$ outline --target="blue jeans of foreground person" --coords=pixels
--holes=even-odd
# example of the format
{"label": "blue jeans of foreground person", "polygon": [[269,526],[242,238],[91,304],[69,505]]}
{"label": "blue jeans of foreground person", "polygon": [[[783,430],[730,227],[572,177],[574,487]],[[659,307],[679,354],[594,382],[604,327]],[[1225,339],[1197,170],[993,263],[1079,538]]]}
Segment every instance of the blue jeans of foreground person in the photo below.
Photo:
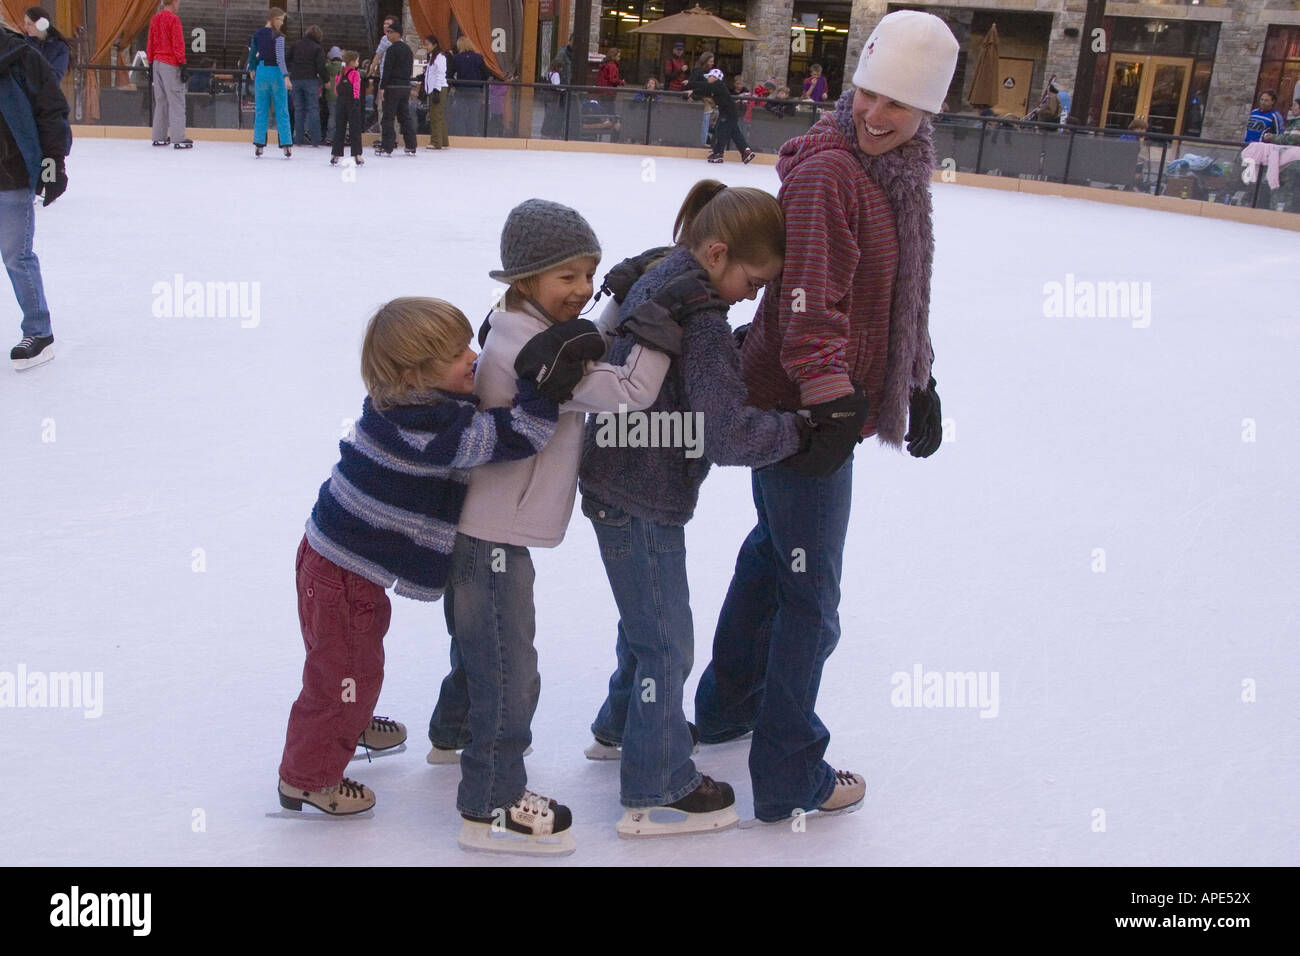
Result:
{"label": "blue jeans of foreground person", "polygon": [[758,522],[742,545],[714,636],[713,659],[701,677],[696,694],[696,721],[702,743],[718,742],[753,730],[749,760],[756,818],[766,821],[786,819],[795,809],[812,810],[826,801],[834,790],[834,770],[823,758],[830,733],[814,712],[822,671],[840,636],[838,612],[842,559],[852,495],[852,459],[830,478],[807,478],[777,464],[754,472],[751,480]]}
{"label": "blue jeans of foreground person", "polygon": [[276,119],[278,143],[281,147],[292,145],[292,137],[289,118],[288,96],[284,84],[284,75],[278,66],[258,65],[255,76],[255,111],[254,144],[265,146],[267,142],[268,108],[273,102]]}
{"label": "blue jeans of foreground person", "polygon": [[320,126],[319,103],[320,81],[315,79],[298,79],[293,82],[292,94],[295,123],[294,136],[294,144],[320,145],[322,139]]}
{"label": "blue jeans of foreground person", "polygon": [[458,663],[462,685],[449,701],[440,700],[429,733],[434,742],[439,716],[448,719],[452,746],[462,743],[457,723],[464,720],[464,693],[468,693],[468,744],[461,755],[461,780],[456,804],[460,813],[486,818],[514,804],[524,792],[526,781],[523,753],[531,745],[531,723],[541,692],[534,645],[535,619],[533,599],[534,569],[527,548],[485,541],[458,533],[453,550],[450,577],[444,598],[453,647],[453,672],[443,684],[456,686]]}
{"label": "blue jeans of foreground person", "polygon": [[21,330],[23,336],[43,337],[52,335],[50,315],[44,294],[39,261],[33,250],[34,230],[36,214],[32,189],[0,190],[0,252],[22,314]]}
{"label": "blue jeans of foreground person", "polygon": [[621,803],[628,808],[655,807],[675,802],[693,791],[702,779],[691,758],[693,745],[683,710],[683,687],[693,664],[693,625],[689,602],[684,528],[649,521],[585,496],[582,510],[593,523],[603,561],[620,616],[616,645],[617,669],[610,678],[608,695],[590,729],[599,739],[622,743],[621,776]]}

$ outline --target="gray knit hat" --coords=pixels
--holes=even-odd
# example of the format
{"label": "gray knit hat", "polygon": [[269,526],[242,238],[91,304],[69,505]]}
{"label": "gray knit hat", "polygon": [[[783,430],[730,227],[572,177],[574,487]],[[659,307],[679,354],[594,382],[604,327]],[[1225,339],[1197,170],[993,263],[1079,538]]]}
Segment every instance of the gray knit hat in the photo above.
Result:
{"label": "gray knit hat", "polygon": [[491,278],[508,283],[539,274],[568,261],[581,257],[601,258],[601,247],[589,224],[577,211],[557,203],[540,199],[530,199],[511,209],[501,235],[502,268],[488,273]]}

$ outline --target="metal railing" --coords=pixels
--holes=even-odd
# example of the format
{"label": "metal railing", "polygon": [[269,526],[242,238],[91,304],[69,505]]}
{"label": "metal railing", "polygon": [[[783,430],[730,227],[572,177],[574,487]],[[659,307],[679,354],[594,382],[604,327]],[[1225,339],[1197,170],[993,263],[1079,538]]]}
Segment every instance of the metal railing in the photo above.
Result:
{"label": "metal railing", "polygon": [[[935,116],[934,139],[938,169],[1069,184],[1300,213],[1300,161],[1281,168],[1278,188],[1271,188],[1263,171],[1241,157],[1243,144],[1219,140],[958,114]],[[680,92],[623,88],[490,81],[453,82],[442,98],[449,134],[463,136],[611,142],[646,146],[703,147],[710,144],[709,106]],[[77,121],[109,125],[150,126],[153,102],[149,72],[121,67],[77,66]],[[208,77],[207,92],[187,92],[187,125],[197,128],[251,129],[254,109],[253,83],[245,69],[190,69],[191,76]],[[747,96],[738,100],[741,133],[755,152],[776,153],[784,142],[807,131],[823,111],[835,104]],[[96,117],[83,119],[84,71],[99,71]],[[366,78],[367,128],[378,122],[378,109],[372,107],[373,79]],[[414,103],[419,133],[428,132],[427,103]]]}

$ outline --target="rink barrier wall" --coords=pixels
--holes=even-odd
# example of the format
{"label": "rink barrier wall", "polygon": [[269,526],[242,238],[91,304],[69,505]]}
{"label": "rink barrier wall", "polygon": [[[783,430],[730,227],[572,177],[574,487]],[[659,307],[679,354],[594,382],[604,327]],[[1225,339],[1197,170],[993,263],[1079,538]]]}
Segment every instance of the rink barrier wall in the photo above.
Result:
{"label": "rink barrier wall", "polygon": [[[1079,199],[1300,231],[1300,215],[1175,197],[990,175],[936,170],[931,181],[1013,192]],[[555,151],[667,157],[704,160],[709,154],[708,149],[576,141],[451,136],[448,141],[455,148]],[[151,140],[149,128],[79,125],[72,126],[75,138],[113,138]],[[208,141],[252,143],[248,130],[195,129],[186,133],[197,142]],[[763,165],[775,165],[778,156],[771,154],[758,154],[753,162]]]}

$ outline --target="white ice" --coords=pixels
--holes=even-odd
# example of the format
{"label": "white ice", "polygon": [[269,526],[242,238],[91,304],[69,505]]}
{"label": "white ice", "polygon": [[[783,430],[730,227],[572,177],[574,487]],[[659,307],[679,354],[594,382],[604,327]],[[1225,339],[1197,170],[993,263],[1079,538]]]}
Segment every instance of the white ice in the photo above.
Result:
{"label": "white ice", "polygon": [[[686,839],[619,841],[618,765],[584,760],[590,725],[612,667],[616,616],[589,525],[578,513],[561,548],[535,551],[542,696],[528,766],[530,786],[573,807],[578,864],[894,864],[1281,865],[1298,863],[1297,472],[1300,468],[1298,241],[1291,232],[1128,208],[940,184],[934,188],[937,243],[931,322],[948,439],[929,461],[866,443],[855,457],[855,501],[844,573],[843,636],[825,671],[818,711],[832,732],[828,760],[867,776],[867,803],[856,815]],[[103,672],[102,716],[86,718],[81,709],[0,708],[5,787],[0,802],[0,861],[9,864],[518,864],[457,850],[456,769],[425,764],[424,731],[448,657],[442,607],[395,598],[380,711],[409,724],[408,752],[348,768],[379,795],[371,820],[276,819],[275,775],[302,664],[291,563],[306,518],[363,394],[357,363],[362,325],[378,302],[404,293],[447,297],[478,323],[499,287],[489,279],[507,209],[532,195],[572,204],[588,217],[606,249],[605,265],[666,240],[687,187],[704,176],[777,190],[773,168],[659,158],[465,149],[370,161],[351,182],[316,149],[254,161],[249,144],[202,143],[186,154],[136,141],[78,140],[65,198],[38,213],[37,239],[60,355],[49,366],[0,374],[0,437],[8,502],[1,558],[0,672]],[[746,469],[712,472],[688,535],[697,660],[687,688],[688,710],[739,544],[754,522]],[[891,676],[921,670],[998,675],[996,717],[971,708],[894,707]],[[1150,282],[1151,317],[1048,318],[1044,287],[1066,280]],[[182,281],[259,283],[259,316],[155,318],[154,285]],[[745,743],[703,750],[698,767],[736,786],[741,816],[753,815]],[[6,291],[4,317],[16,342],[20,315]]]}

